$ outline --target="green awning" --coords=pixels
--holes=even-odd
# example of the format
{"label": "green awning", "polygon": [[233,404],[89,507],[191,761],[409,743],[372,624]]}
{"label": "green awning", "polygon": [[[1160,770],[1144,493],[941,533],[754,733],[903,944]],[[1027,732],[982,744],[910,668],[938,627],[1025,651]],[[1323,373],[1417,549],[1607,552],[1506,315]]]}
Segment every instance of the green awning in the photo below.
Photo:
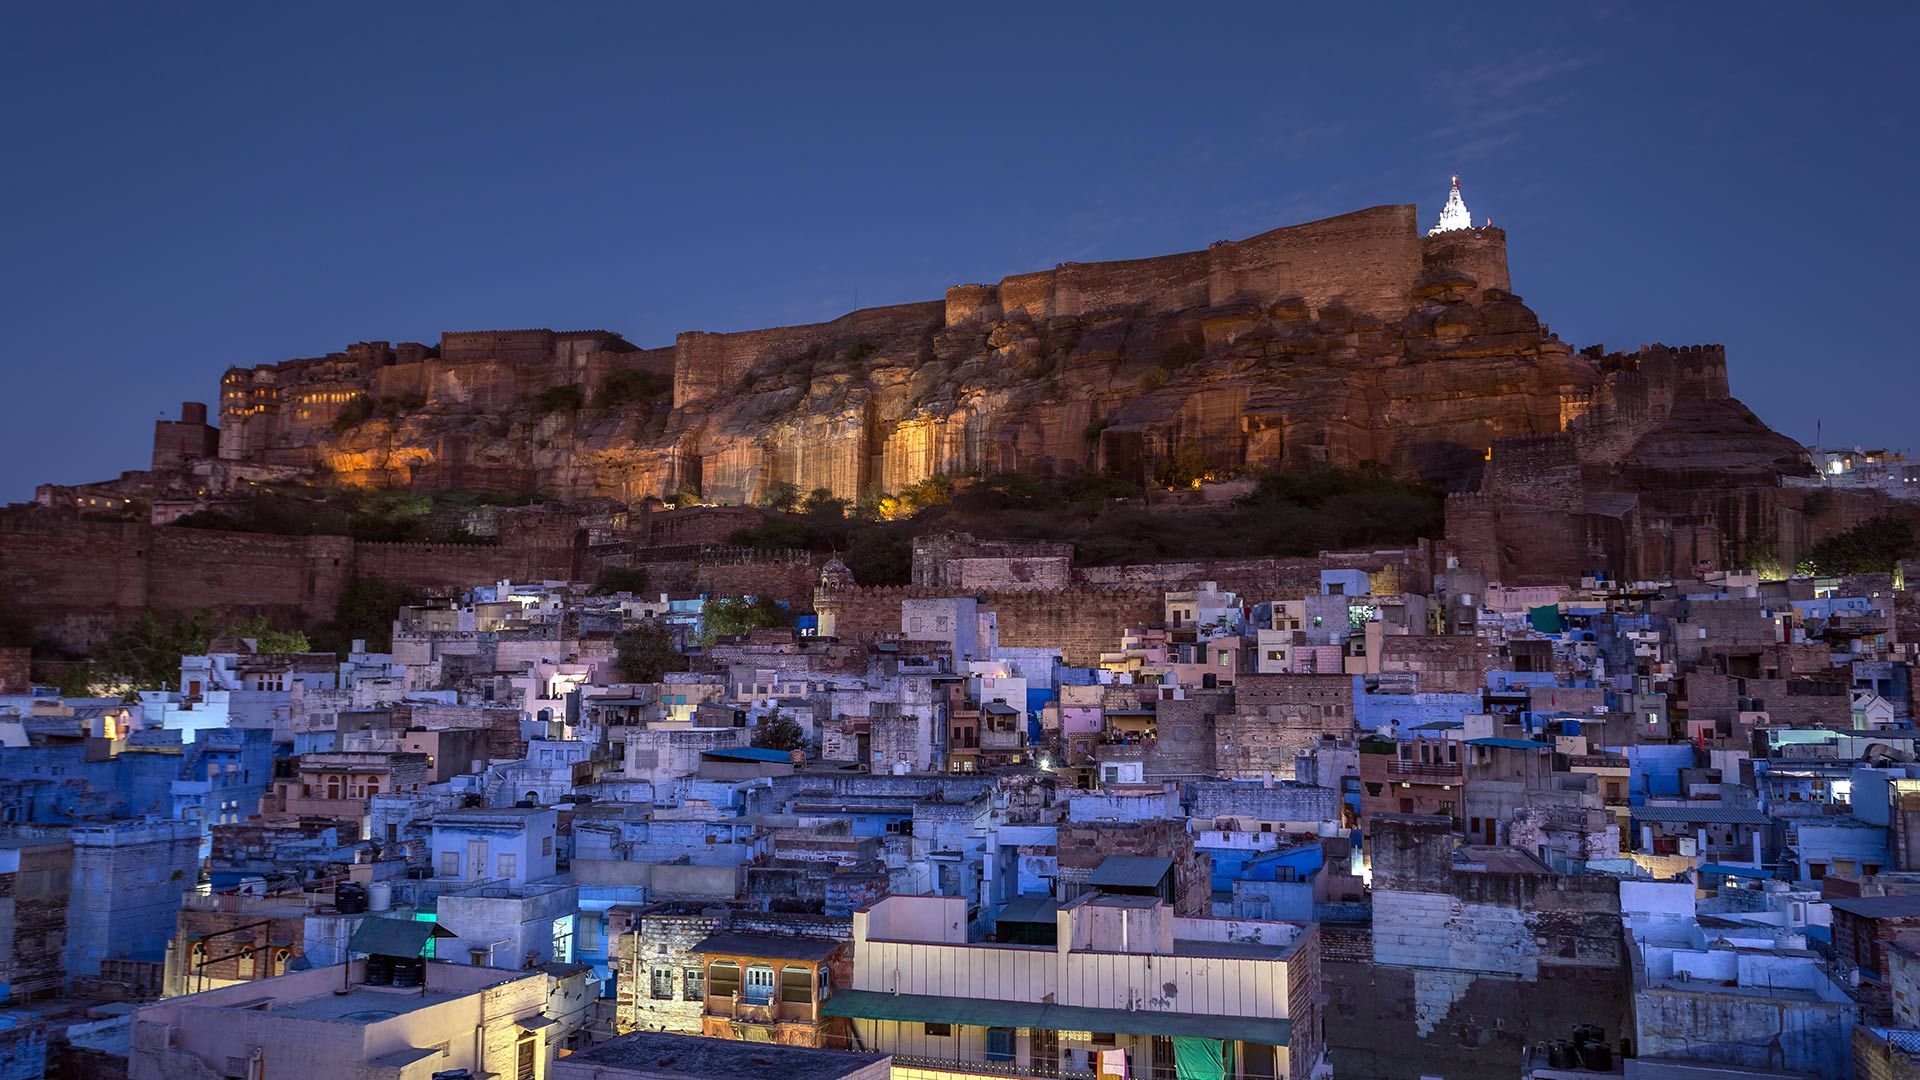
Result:
{"label": "green awning", "polygon": [[819,1008],[822,1015],[860,1019],[944,1023],[981,1027],[1013,1027],[1232,1040],[1283,1047],[1289,1044],[1292,1021],[1283,1019],[1096,1008],[1051,1004],[837,989]]}
{"label": "green awning", "polygon": [[1562,632],[1563,626],[1558,604],[1529,607],[1528,617],[1531,628],[1540,633],[1555,634]]}
{"label": "green awning", "polygon": [[404,957],[418,957],[429,940],[434,938],[459,936],[434,923],[405,919],[371,917],[363,920],[352,936],[348,946],[349,952]]}

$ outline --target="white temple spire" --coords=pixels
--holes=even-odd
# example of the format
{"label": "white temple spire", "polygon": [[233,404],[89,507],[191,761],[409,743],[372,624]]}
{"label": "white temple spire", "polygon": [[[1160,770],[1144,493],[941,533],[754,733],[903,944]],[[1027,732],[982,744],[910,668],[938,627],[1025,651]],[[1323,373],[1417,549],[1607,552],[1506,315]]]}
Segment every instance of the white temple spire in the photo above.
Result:
{"label": "white temple spire", "polygon": [[1427,235],[1432,236],[1445,232],[1472,229],[1471,216],[1466,207],[1462,196],[1458,176],[1452,176],[1450,193],[1437,222],[1429,231]]}

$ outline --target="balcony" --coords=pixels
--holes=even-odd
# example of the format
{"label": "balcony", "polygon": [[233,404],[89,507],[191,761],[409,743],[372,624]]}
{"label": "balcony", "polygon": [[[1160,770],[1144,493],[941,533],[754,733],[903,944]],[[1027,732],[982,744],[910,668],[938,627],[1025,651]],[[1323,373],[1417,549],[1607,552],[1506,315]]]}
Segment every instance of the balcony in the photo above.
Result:
{"label": "balcony", "polygon": [[810,1000],[805,1002],[783,1001],[765,997],[752,999],[741,997],[708,995],[706,999],[706,1012],[708,1016],[750,1023],[770,1024],[783,1022],[809,1024],[817,1023],[814,1005]]}
{"label": "balcony", "polygon": [[1464,779],[1463,765],[1459,763],[1430,763],[1395,759],[1385,763],[1384,777],[1391,782],[1410,782],[1462,785]]}

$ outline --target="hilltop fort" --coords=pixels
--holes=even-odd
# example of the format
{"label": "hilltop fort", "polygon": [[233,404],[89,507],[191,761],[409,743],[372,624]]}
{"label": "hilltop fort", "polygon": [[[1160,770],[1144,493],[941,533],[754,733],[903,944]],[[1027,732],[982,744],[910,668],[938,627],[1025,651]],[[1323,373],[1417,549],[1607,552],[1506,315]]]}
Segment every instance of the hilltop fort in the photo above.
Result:
{"label": "hilltop fort", "polygon": [[[532,329],[444,333],[436,343],[360,342],[325,356],[230,368],[221,376],[217,428],[197,403],[157,427],[150,467],[98,485],[41,488],[38,518],[17,511],[0,525],[1,578],[57,611],[82,604],[58,583],[73,575],[28,556],[97,545],[143,561],[184,541],[140,535],[75,541],[47,519],[120,512],[148,532],[262,482],[301,479],[364,487],[538,494],[555,500],[599,500],[596,523],[543,511],[536,529],[502,532],[501,545],[537,544],[540,554],[490,555],[504,570],[573,569],[595,544],[659,540],[625,511],[692,493],[703,503],[751,505],[778,483],[852,499],[928,480],[1019,471],[1057,481],[1085,471],[1145,484],[1173,454],[1200,455],[1220,472],[1375,464],[1451,491],[1443,556],[1508,583],[1598,572],[1647,577],[1796,557],[1818,536],[1792,478],[1810,473],[1805,448],[1767,428],[1729,393],[1726,354],[1717,344],[1577,350],[1554,335],[1512,289],[1504,230],[1471,224],[1456,182],[1439,224],[1422,232],[1413,205],[1377,207],[1179,254],[1119,262],[1076,263],[948,289],[943,299],[855,311],[829,322],[735,333],[686,332],[664,347],[640,348],[614,332]],[[381,554],[384,574],[451,581],[438,559],[480,572],[475,555]],[[294,577],[313,582],[296,606],[324,606],[320,583],[354,570],[332,551]],[[157,573],[145,566],[84,575],[82,594]]]}

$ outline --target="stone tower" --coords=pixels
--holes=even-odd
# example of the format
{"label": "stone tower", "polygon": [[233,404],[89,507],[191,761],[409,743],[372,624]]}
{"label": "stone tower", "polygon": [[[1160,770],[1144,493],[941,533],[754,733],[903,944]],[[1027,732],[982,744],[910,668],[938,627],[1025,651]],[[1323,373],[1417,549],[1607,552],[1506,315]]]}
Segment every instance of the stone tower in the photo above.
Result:
{"label": "stone tower", "polygon": [[1452,177],[1450,192],[1436,224],[1428,232],[1427,236],[1436,236],[1440,233],[1472,229],[1471,216],[1464,203],[1457,175]]}
{"label": "stone tower", "polygon": [[837,618],[845,595],[853,589],[856,583],[851,571],[843,561],[834,556],[823,566],[813,597],[813,605],[818,621],[817,635],[824,637],[836,636]]}

